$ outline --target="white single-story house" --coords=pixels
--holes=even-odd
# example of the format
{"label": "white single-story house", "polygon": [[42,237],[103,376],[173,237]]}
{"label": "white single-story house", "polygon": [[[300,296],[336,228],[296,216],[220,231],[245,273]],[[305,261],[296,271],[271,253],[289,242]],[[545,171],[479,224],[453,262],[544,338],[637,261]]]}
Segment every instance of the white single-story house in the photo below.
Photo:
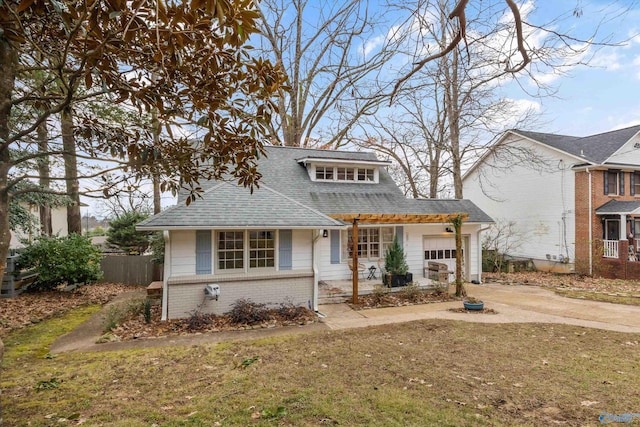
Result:
{"label": "white single-story house", "polygon": [[[262,176],[259,187],[253,191],[233,183],[217,181],[202,183],[203,194],[187,206],[184,201],[140,223],[138,230],[163,230],[166,244],[162,308],[162,319],[186,317],[195,310],[219,314],[227,312],[238,299],[247,298],[255,302],[271,304],[290,302],[317,310],[319,281],[344,280],[351,278],[349,242],[353,220],[359,218],[357,238],[358,262],[377,267],[389,244],[397,237],[405,252],[410,272],[421,279],[428,261],[433,260],[448,264],[450,269],[455,269],[455,240],[449,220],[452,215],[464,214],[466,218],[462,228],[463,242],[464,278],[481,281],[481,261],[480,234],[493,220],[468,200],[407,199],[393,181],[385,168],[391,163],[378,160],[373,153],[336,151],[270,146],[257,165]],[[205,298],[206,284],[217,284],[220,290],[219,299]]]}

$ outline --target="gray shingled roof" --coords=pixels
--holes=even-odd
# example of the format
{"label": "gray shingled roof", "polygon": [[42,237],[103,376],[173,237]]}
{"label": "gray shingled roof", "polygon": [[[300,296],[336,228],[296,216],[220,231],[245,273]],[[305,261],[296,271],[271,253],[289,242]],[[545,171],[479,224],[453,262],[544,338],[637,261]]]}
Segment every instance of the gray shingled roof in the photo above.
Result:
{"label": "gray shingled roof", "polygon": [[260,227],[279,228],[292,227],[329,228],[343,225],[340,221],[334,220],[275,191],[264,185],[257,189],[251,194],[249,189],[231,183],[221,182],[208,190],[188,206],[181,204],[172,207],[140,223],[137,228],[144,229],[189,228]]}
{"label": "gray shingled roof", "polygon": [[637,133],[640,132],[640,125],[603,133],[584,137],[580,137],[542,133],[518,130],[512,130],[516,133],[565,152],[584,159],[595,164],[602,164],[627,142]]}
{"label": "gray shingled roof", "polygon": [[596,209],[596,214],[602,215],[605,214],[618,214],[625,213],[629,214],[634,213],[640,213],[640,201],[635,200],[629,201],[611,200]]}
{"label": "gray shingled roof", "polygon": [[[490,217],[468,200],[447,200],[431,199],[421,200],[407,199],[384,168],[380,168],[379,184],[327,182],[311,181],[306,168],[298,160],[311,157],[357,161],[377,161],[375,154],[366,152],[349,152],[266,146],[267,156],[260,159],[258,169],[262,176],[260,189],[256,189],[251,196],[247,190],[227,184],[223,188],[216,182],[202,183],[202,188],[209,188],[202,196],[202,200],[197,200],[187,207],[183,202],[172,208],[171,214],[160,214],[142,223],[141,228],[151,227],[224,226],[259,226],[267,222],[285,226],[296,226],[313,225],[304,221],[305,214],[311,215],[309,220],[319,227],[329,228],[337,223],[327,224],[325,215],[353,213],[414,214],[435,214],[464,212],[469,214],[468,222],[481,223],[493,222]],[[291,206],[293,201],[299,206]]]}

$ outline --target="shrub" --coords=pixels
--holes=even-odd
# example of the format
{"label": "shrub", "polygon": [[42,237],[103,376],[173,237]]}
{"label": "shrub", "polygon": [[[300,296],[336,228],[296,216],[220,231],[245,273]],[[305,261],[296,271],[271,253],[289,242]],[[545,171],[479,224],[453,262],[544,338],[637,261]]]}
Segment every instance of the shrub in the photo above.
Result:
{"label": "shrub", "polygon": [[139,316],[144,310],[145,303],[143,299],[135,299],[121,303],[110,305],[107,310],[105,318],[105,325],[103,331],[108,332],[112,330],[124,321],[132,317]]}
{"label": "shrub", "polygon": [[403,297],[407,300],[411,302],[416,302],[420,300],[420,297],[423,292],[420,287],[413,283],[412,283],[402,288],[401,293]]}
{"label": "shrub", "polygon": [[280,303],[276,310],[277,315],[279,316],[281,320],[290,322],[304,320],[310,315],[311,311],[303,306],[295,305],[291,302],[287,301],[287,302]]}
{"label": "shrub", "polygon": [[36,289],[45,290],[50,290],[62,284],[87,283],[93,282],[103,277],[100,264],[101,254],[97,247],[93,246],[88,238],[77,234],[61,237],[39,237],[29,246],[22,250],[18,262],[18,268],[23,269],[35,269],[39,276],[32,286]]}
{"label": "shrub", "polygon": [[265,304],[252,302],[250,299],[238,299],[233,305],[231,311],[225,314],[229,315],[230,321],[234,324],[239,324],[252,325],[264,322],[270,319],[269,312]]}
{"label": "shrub", "polygon": [[112,247],[116,247],[132,254],[142,255],[150,245],[150,236],[151,232],[147,232],[137,231],[135,227],[140,222],[147,218],[147,215],[136,212],[127,212],[109,223],[110,227],[107,233],[107,243]]}
{"label": "shrub", "polygon": [[397,239],[396,235],[393,242],[387,249],[385,257],[385,271],[392,274],[397,275],[405,275],[408,271],[408,267],[405,256],[404,252]]}

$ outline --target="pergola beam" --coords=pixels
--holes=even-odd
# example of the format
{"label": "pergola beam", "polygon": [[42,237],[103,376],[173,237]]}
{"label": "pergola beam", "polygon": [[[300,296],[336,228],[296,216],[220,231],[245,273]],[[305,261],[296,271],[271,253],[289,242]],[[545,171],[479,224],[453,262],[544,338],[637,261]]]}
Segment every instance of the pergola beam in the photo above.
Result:
{"label": "pergola beam", "polygon": [[329,217],[351,223],[352,225],[352,240],[353,244],[352,257],[353,268],[352,271],[352,304],[358,304],[358,247],[357,243],[358,235],[358,223],[379,224],[408,224],[431,223],[450,223],[455,218],[461,217],[464,222],[468,219],[468,214],[464,213],[446,214],[361,214],[330,214]]}
{"label": "pergola beam", "polygon": [[464,213],[448,214],[377,214],[349,213],[347,214],[328,214],[329,217],[351,223],[355,220],[361,223],[392,224],[408,224],[431,223],[449,223],[460,214],[465,222],[468,218],[468,214]]}

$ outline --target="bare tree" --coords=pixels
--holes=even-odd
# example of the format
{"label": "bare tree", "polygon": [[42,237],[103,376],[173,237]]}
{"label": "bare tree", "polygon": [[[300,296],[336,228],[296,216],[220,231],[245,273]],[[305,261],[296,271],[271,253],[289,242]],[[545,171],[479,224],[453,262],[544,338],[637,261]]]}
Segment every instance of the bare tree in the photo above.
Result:
{"label": "bare tree", "polygon": [[296,146],[308,146],[339,147],[345,143],[343,136],[364,116],[374,113],[388,98],[392,84],[382,78],[381,69],[395,54],[402,35],[391,30],[389,34],[381,36],[376,34],[379,28],[384,26],[384,9],[378,9],[374,14],[369,8],[367,2],[361,0],[319,1],[297,0],[263,0],[259,4],[261,14],[262,46],[263,52],[283,67],[288,79],[288,86],[279,89],[279,113],[272,126],[285,145]]}

